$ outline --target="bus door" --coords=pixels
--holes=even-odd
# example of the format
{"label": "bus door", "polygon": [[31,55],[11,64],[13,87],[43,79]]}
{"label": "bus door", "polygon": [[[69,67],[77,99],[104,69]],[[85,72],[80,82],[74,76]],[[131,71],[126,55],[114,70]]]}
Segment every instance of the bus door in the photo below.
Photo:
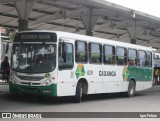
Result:
{"label": "bus door", "polygon": [[[65,39],[61,39],[59,43],[58,52],[58,77],[59,83],[60,87],[59,85],[59,90],[63,90],[63,92],[60,92],[64,94],[59,94],[62,95],[71,95],[69,94],[74,93],[73,89],[74,77],[74,70],[73,66],[74,68],[73,49],[73,43],[69,41],[71,40]],[[67,90],[64,90],[65,89]]]}
{"label": "bus door", "polygon": [[87,75],[88,77],[89,87],[89,91],[87,91],[91,94],[96,93],[102,93],[103,91],[102,86],[103,88],[103,84],[102,80],[103,76],[102,63],[102,45],[98,43],[89,43],[89,63],[90,63],[87,68],[88,68],[88,70],[89,72],[93,72],[94,73],[88,73],[87,71],[87,74],[91,74],[92,75]]}

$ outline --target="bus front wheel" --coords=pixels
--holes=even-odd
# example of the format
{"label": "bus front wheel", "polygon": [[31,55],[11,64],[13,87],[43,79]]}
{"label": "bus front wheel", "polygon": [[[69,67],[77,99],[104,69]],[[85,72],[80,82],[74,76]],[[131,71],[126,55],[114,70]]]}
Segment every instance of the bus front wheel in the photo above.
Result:
{"label": "bus front wheel", "polygon": [[77,85],[76,89],[75,100],[76,103],[80,103],[81,102],[82,94],[82,84],[79,82]]}

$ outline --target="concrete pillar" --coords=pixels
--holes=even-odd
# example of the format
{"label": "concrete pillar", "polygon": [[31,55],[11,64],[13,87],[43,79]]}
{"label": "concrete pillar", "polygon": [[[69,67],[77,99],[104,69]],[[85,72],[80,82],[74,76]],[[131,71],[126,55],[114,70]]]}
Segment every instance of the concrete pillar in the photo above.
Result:
{"label": "concrete pillar", "polygon": [[134,44],[136,44],[136,39],[131,39],[131,43]]}
{"label": "concrete pillar", "polygon": [[136,44],[136,32],[135,27],[127,27],[127,30],[131,39],[130,43],[135,44]]}
{"label": "concrete pillar", "polygon": [[93,16],[92,13],[92,8],[90,8],[89,11],[89,15],[87,16],[81,16],[82,21],[86,29],[86,35],[93,36],[93,31],[92,31],[99,17],[100,16]]}
{"label": "concrete pillar", "polygon": [[140,36],[144,35],[145,31],[145,29],[141,27],[127,27],[127,30],[131,39],[131,43],[134,44],[136,44],[136,38],[140,37]]}
{"label": "concrete pillar", "polygon": [[27,30],[28,26],[28,20],[27,22],[28,18],[28,17],[32,10],[33,6],[35,2],[35,0],[16,0],[15,2],[15,6],[17,10],[19,17],[20,18],[18,22],[19,22],[19,31]]}
{"label": "concrete pillar", "polygon": [[134,27],[127,27],[127,30],[129,34],[131,39],[131,43],[134,44],[136,44],[136,21],[134,21],[133,26]]}
{"label": "concrete pillar", "polygon": [[18,20],[19,24],[18,29],[20,31],[27,30],[28,28],[28,22],[29,21],[20,19]]}
{"label": "concrete pillar", "polygon": [[87,31],[86,29],[86,35],[91,36],[93,36],[93,32],[91,29]]}

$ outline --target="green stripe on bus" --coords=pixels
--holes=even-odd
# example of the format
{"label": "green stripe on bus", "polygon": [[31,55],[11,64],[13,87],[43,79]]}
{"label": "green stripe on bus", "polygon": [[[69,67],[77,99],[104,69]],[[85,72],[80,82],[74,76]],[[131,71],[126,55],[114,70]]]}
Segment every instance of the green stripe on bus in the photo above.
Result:
{"label": "green stripe on bus", "polygon": [[122,74],[124,79],[124,77],[126,77],[128,81],[133,78],[136,80],[141,81],[152,81],[152,69],[151,68],[141,67],[132,66],[128,66],[127,70],[125,72],[124,70]]}

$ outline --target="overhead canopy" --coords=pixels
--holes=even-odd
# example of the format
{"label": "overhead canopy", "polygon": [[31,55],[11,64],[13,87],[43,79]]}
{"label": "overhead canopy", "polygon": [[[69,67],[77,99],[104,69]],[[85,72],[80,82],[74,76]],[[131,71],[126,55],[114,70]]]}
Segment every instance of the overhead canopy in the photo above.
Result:
{"label": "overhead canopy", "polygon": [[81,34],[85,34],[92,35],[98,37],[116,40],[130,43],[130,42],[146,46],[151,46],[158,49],[160,48],[160,18],[127,8],[118,5],[102,0],[0,0],[0,26],[9,28],[18,29],[19,24],[19,20],[28,21],[28,29],[44,29],[56,31],[63,31]]}

